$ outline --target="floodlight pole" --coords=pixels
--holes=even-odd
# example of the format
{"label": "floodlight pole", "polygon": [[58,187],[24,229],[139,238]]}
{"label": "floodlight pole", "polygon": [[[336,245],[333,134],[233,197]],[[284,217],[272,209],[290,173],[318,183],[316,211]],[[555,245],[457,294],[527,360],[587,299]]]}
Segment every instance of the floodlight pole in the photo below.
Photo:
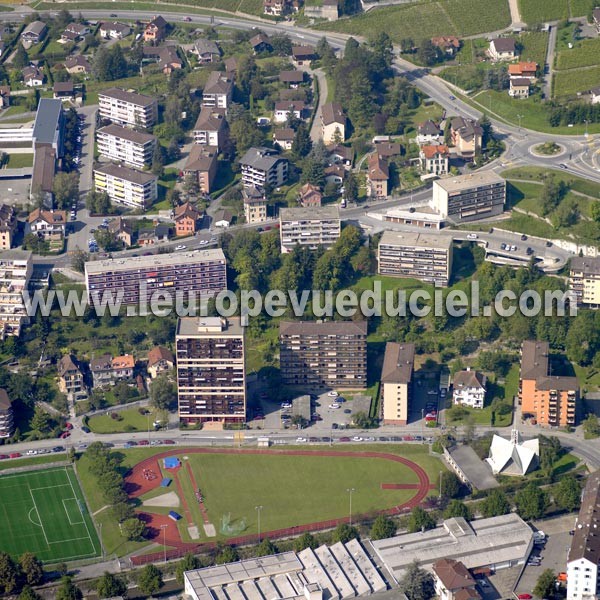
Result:
{"label": "floodlight pole", "polygon": [[102,539],[102,527],[103,523],[101,522],[98,523],[99,529],[100,538],[101,554],[103,560],[104,558],[104,547]]}
{"label": "floodlight pole", "polygon": [[349,494],[349,525],[352,526],[352,493],[356,491],[355,488],[349,488],[346,490]]}
{"label": "floodlight pole", "polygon": [[167,524],[164,524],[159,527],[163,530],[163,546],[164,556],[163,556],[165,565],[167,563],[166,552],[166,530],[168,526]]}
{"label": "floodlight pole", "polygon": [[261,514],[263,507],[262,505],[259,505],[255,507],[256,512],[257,510],[258,522],[258,542],[260,545],[261,539],[261,524],[260,520]]}
{"label": "floodlight pole", "polygon": [[442,496],[442,471],[439,471],[439,498],[443,497]]}

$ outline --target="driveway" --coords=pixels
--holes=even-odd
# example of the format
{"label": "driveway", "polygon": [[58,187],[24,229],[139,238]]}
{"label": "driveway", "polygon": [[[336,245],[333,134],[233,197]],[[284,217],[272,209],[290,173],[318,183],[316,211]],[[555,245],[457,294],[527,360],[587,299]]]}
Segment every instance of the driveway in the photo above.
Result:
{"label": "driveway", "polygon": [[319,92],[318,103],[315,109],[314,117],[311,128],[310,134],[312,142],[315,143],[322,139],[321,118],[323,104],[326,103],[328,95],[328,90],[327,79],[324,71],[320,69],[314,70],[306,69],[310,74],[318,80]]}
{"label": "driveway", "polygon": [[552,80],[553,74],[554,56],[557,39],[557,33],[558,29],[556,24],[551,24],[550,29],[547,50],[545,65],[544,69],[548,71],[545,75],[543,88],[544,98],[548,100],[552,97]]}

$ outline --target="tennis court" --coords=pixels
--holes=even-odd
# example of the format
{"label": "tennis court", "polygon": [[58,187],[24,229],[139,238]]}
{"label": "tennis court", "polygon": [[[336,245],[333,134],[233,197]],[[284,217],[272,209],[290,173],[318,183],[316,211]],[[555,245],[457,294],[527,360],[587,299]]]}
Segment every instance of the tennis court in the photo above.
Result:
{"label": "tennis court", "polygon": [[0,549],[16,557],[26,551],[33,552],[43,562],[54,562],[74,560],[94,557],[100,555],[100,544],[75,474],[69,466],[2,476],[0,476]]}

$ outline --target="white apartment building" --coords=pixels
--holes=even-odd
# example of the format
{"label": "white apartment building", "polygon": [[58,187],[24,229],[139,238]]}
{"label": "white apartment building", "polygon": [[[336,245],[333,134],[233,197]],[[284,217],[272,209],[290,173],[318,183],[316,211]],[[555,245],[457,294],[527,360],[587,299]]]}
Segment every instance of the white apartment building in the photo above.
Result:
{"label": "white apartment building", "polygon": [[222,150],[227,140],[229,128],[225,115],[225,109],[213,108],[203,106],[193,130],[194,144],[206,145],[216,147],[218,151]]}
{"label": "white apartment building", "polygon": [[323,206],[321,207],[295,208],[281,208],[280,213],[280,234],[281,252],[290,253],[296,245],[308,246],[312,249],[316,249],[319,245],[329,248],[339,239],[341,231],[341,222],[338,206]]}
{"label": "white apartment building", "polygon": [[479,409],[483,409],[484,405],[486,389],[486,375],[468,368],[458,372],[454,375],[453,386],[453,403]]}
{"label": "white apartment building", "polygon": [[99,92],[98,98],[99,104],[99,114],[101,118],[105,118],[122,125],[149,127],[153,126],[157,122],[158,112],[158,106],[157,99],[152,97],[128,91],[118,88],[111,88],[106,90]]}
{"label": "white apartment building", "polygon": [[0,339],[4,339],[8,335],[19,336],[22,324],[27,324],[29,321],[22,293],[26,290],[33,270],[32,261],[32,252],[21,250],[7,250],[0,253]]}
{"label": "white apartment building", "polygon": [[280,186],[288,179],[288,161],[279,155],[277,151],[269,148],[260,147],[258,148],[250,148],[240,160],[242,176],[242,182],[245,187],[257,187],[262,190],[267,185],[273,188]]}
{"label": "white apartment building", "polygon": [[94,183],[96,191],[106,192],[112,201],[132,207],[145,209],[157,199],[157,177],[149,172],[143,172],[115,164],[98,165],[94,170]]}
{"label": "white apartment building", "polygon": [[592,600],[598,597],[599,590],[598,581],[598,566],[600,562],[600,536],[598,532],[600,525],[600,471],[597,470],[590,475],[583,492],[579,513],[575,523],[574,534],[571,539],[571,545],[567,559],[567,600]]}
{"label": "white apartment building", "polygon": [[156,139],[154,135],[140,132],[114,124],[111,124],[96,131],[96,139],[99,153],[113,160],[121,162],[140,169],[151,165],[153,153],[156,145]]}
{"label": "white apartment building", "polygon": [[206,84],[203,90],[202,105],[206,107],[227,109],[231,102],[233,90],[233,79],[229,74],[213,70],[210,74]]}
{"label": "white apartment building", "polygon": [[577,299],[577,304],[586,306],[592,308],[600,308],[600,257],[573,257],[570,262],[570,268],[569,287],[574,293]]}

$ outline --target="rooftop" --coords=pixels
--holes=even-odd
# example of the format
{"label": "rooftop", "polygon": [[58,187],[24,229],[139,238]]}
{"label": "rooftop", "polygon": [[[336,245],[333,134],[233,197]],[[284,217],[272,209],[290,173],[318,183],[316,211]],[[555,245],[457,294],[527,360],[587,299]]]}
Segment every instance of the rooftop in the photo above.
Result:
{"label": "rooftop", "polygon": [[263,171],[268,171],[280,160],[287,160],[276,152],[278,151],[269,148],[259,147],[253,147],[249,149],[239,161],[241,165],[246,165],[255,169]]}
{"label": "rooftop", "polygon": [[305,208],[301,207],[285,208],[280,208],[280,218],[281,222],[288,221],[307,221],[340,219],[339,208],[336,206],[322,206],[320,207],[311,207]]}
{"label": "rooftop", "polygon": [[515,42],[514,38],[507,37],[505,38],[496,38],[491,40],[491,42],[494,46],[498,52],[515,52]]}
{"label": "rooftop", "polygon": [[174,359],[173,355],[170,350],[164,347],[160,346],[156,346],[149,351],[148,356],[148,366],[150,367],[162,360],[173,363]]}
{"label": "rooftop", "polygon": [[496,184],[504,184],[505,180],[494,172],[490,170],[488,171],[479,171],[474,173],[458,176],[449,177],[434,181],[434,186],[438,186],[448,192],[458,192],[467,189]]}
{"label": "rooftop", "polygon": [[164,254],[158,254],[149,256],[131,257],[116,259],[109,259],[85,262],[85,268],[86,274],[99,274],[109,272],[127,271],[155,267],[178,266],[197,263],[218,261],[225,262],[225,255],[221,249],[209,249],[202,250]]}
{"label": "rooftop", "polygon": [[99,92],[99,97],[107,97],[144,107],[151,106],[157,102],[156,98],[134,92],[130,92],[122,89],[114,87]]}
{"label": "rooftop", "polygon": [[381,383],[409,383],[412,378],[415,350],[415,345],[412,343],[401,343],[389,342],[386,344],[383,364],[381,374]]}
{"label": "rooftop", "polygon": [[97,130],[97,133],[102,133],[127,140],[137,144],[143,145],[156,139],[155,136],[150,134],[141,132],[114,124],[110,124]]}
{"label": "rooftop", "polygon": [[600,536],[597,531],[600,526],[600,470],[597,470],[589,476],[583,492],[580,509],[575,528],[575,532],[571,541],[571,546],[568,555],[568,562],[586,558],[594,564],[600,564]]}
{"label": "rooftop", "polygon": [[471,388],[480,388],[485,390],[486,376],[481,372],[469,369],[464,369],[455,374],[453,382],[454,388],[462,388],[466,387]]}
{"label": "rooftop", "polygon": [[366,336],[367,332],[367,321],[281,321],[279,328],[280,335],[327,336],[359,335]]}
{"label": "rooftop", "polygon": [[60,117],[62,113],[62,103],[61,99],[42,98],[39,102],[33,129],[33,139],[35,143],[52,144],[55,142],[56,132],[59,125]]}
{"label": "rooftop", "polygon": [[343,109],[341,104],[336,102],[328,102],[323,105],[322,110],[322,120],[325,125],[336,123],[345,124],[346,118],[344,114]]}
{"label": "rooftop", "polygon": [[463,563],[452,559],[443,558],[433,564],[432,569],[447,590],[454,590],[474,586],[476,584],[475,580]]}
{"label": "rooftop", "polygon": [[222,318],[220,317],[183,317],[178,320],[176,335],[186,337],[214,337],[216,333],[219,336],[243,336],[245,329],[242,325],[239,317]]}
{"label": "rooftop", "polygon": [[426,233],[385,230],[379,242],[380,245],[405,246],[416,248],[429,248],[450,250],[452,245],[452,239],[451,235],[437,235]]}
{"label": "rooftop", "polygon": [[581,272],[585,275],[600,275],[600,256],[595,257],[573,257],[570,262],[570,269],[571,273],[576,272]]}
{"label": "rooftop", "polygon": [[94,168],[94,173],[96,172],[114,177],[140,185],[144,185],[154,180],[158,180],[156,176],[149,172],[141,171],[131,168],[111,163],[104,163],[106,164],[101,164]]}

